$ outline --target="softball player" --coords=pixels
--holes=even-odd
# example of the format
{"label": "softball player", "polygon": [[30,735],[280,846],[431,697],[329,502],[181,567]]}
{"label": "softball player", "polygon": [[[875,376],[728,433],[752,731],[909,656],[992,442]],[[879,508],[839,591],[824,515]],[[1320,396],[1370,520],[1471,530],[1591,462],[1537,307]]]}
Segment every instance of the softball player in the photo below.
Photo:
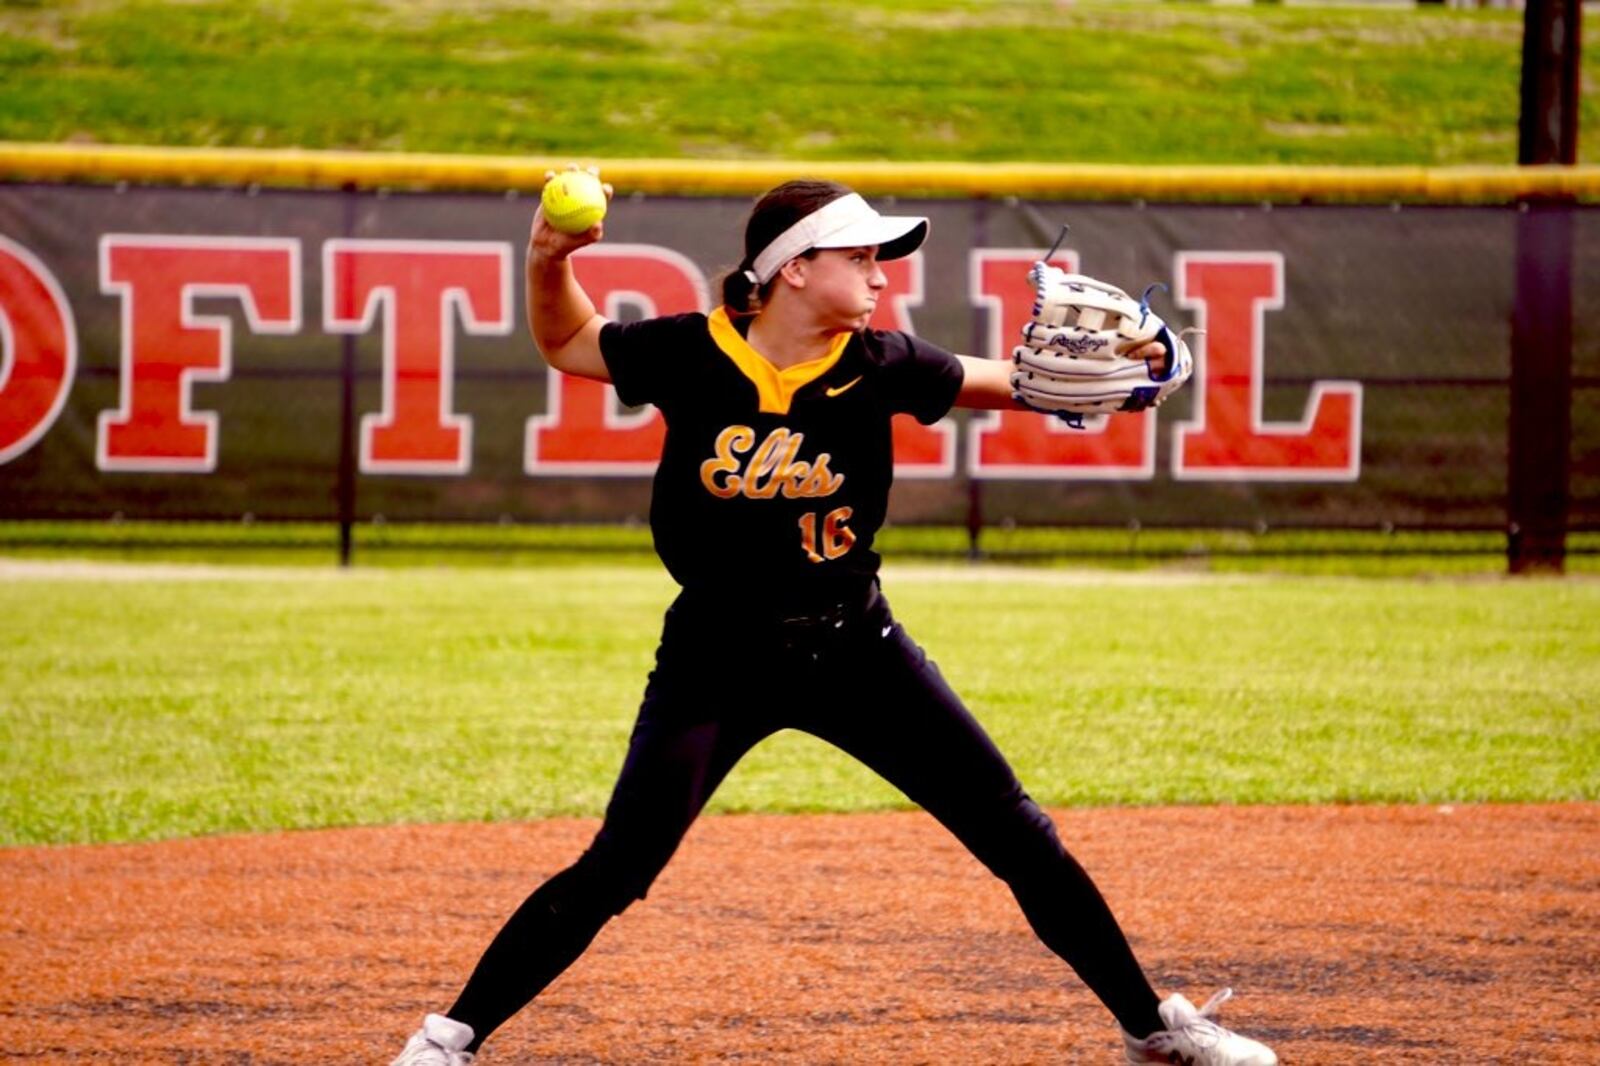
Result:
{"label": "softball player", "polygon": [[[999,408],[1013,406],[1008,362],[957,356],[907,334],[865,328],[886,281],[878,263],[913,253],[928,233],[927,219],[882,216],[849,189],[830,182],[794,181],[772,190],[757,203],[746,226],[744,260],[724,281],[720,309],[622,324],[605,320],[576,281],[567,257],[601,237],[601,225],[577,237],[557,232],[536,212],[527,255],[527,304],[532,335],[551,366],[612,385],[627,405],[655,404],[668,430],[654,485],[650,522],[656,550],[682,590],[670,607],[627,754],[598,835],[576,862],[534,891],[496,935],[453,1006],[425,1018],[394,1066],[448,1066],[468,1062],[484,1040],[578,958],[606,922],[644,895],[717,785],[752,746],[781,728],[803,729],[859,759],[932,814],[1010,888],[1035,932],[1104,1002],[1123,1030],[1128,1061],[1250,1065],[1276,1063],[1270,1049],[1220,1027],[1211,1017],[1226,991],[1198,1010],[1180,995],[1161,1000],[1150,986],[1105,901],[994,745],[924,653],[897,623],[879,588],[874,538],[884,519],[892,475],[891,416],[903,411],[930,425],[956,406]],[[1162,345],[1151,344],[1140,355],[1165,359]]]}

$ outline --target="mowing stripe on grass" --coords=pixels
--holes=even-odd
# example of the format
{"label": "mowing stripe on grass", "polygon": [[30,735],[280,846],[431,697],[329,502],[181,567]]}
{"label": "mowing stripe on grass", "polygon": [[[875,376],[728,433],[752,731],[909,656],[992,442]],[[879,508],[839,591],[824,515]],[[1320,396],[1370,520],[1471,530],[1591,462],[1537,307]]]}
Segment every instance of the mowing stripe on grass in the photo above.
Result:
{"label": "mowing stripe on grass", "polygon": [[[0,582],[0,843],[151,839],[213,832],[409,821],[491,820],[600,812],[620,763],[672,583],[652,568],[433,569],[140,573],[73,568],[71,574]],[[1092,575],[910,569],[888,571],[885,586],[896,610],[1000,743],[1034,796],[1048,805],[1600,799],[1600,582]],[[714,800],[714,810],[859,810],[903,806],[905,799],[837,751],[789,732],[757,748]]]}

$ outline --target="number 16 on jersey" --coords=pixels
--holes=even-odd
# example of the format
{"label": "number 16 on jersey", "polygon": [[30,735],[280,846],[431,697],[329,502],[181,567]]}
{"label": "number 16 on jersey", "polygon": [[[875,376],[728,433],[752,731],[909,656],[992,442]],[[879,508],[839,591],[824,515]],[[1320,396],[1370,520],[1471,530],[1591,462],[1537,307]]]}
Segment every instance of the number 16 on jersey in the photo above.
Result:
{"label": "number 16 on jersey", "polygon": [[797,521],[801,531],[801,542],[809,560],[814,563],[837,559],[848,553],[855,541],[855,534],[846,524],[852,513],[852,508],[846,506],[837,508],[827,513],[822,522],[820,546],[818,536],[817,512],[807,512]]}

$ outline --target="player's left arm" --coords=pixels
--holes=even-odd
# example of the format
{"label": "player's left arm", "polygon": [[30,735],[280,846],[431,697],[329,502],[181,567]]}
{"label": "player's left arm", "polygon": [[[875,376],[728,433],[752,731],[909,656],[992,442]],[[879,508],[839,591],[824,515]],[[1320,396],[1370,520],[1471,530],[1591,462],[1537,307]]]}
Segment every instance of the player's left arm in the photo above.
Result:
{"label": "player's left arm", "polygon": [[[958,354],[957,358],[963,370],[963,380],[955,401],[955,407],[986,410],[1003,409],[1029,409],[1015,399],[1016,393],[1011,383],[1011,374],[1014,367],[1011,359],[986,359]],[[1168,354],[1164,345],[1158,341],[1153,341],[1127,354],[1127,358],[1144,359],[1150,361],[1165,361]]]}

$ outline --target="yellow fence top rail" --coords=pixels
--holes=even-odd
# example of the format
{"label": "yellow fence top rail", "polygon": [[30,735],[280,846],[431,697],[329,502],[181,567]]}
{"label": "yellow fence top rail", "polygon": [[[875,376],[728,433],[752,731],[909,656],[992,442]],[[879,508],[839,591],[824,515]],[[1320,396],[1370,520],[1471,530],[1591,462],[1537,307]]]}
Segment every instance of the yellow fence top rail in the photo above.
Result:
{"label": "yellow fence top rail", "polygon": [[1253,202],[1257,201],[1503,203],[1523,198],[1563,198],[1600,202],[1600,166],[1468,167],[1151,166],[1029,163],[929,163],[659,160],[491,156],[333,151],[97,146],[0,142],[0,180],[82,181],[206,185],[534,191],[543,186],[545,172],[575,162],[598,166],[620,195],[755,195],[786,179],[804,175],[841,181],[865,194],[941,197]]}

